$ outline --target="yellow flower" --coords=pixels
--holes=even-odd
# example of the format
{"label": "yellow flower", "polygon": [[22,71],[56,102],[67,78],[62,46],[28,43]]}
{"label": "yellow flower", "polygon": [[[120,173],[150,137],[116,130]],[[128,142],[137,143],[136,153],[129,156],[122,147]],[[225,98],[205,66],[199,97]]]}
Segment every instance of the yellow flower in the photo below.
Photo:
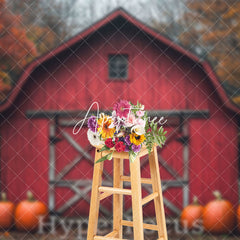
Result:
{"label": "yellow flower", "polygon": [[144,135],[138,135],[135,133],[131,133],[130,136],[130,142],[136,145],[140,145],[143,141],[144,143],[145,138],[146,139]]}
{"label": "yellow flower", "polygon": [[97,122],[99,127],[98,126],[98,130],[102,138],[102,139],[111,138],[112,138],[116,129],[115,130],[115,126],[114,128],[109,128],[109,126],[110,126],[112,122],[112,118],[106,115],[102,115],[101,118],[99,118]]}

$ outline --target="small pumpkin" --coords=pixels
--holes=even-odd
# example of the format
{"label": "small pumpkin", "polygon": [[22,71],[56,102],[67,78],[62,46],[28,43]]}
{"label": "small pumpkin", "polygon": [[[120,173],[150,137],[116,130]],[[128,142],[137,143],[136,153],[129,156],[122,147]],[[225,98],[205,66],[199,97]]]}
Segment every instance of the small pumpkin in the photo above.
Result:
{"label": "small pumpkin", "polygon": [[240,204],[237,209],[237,224],[238,230],[240,233]]}
{"label": "small pumpkin", "polygon": [[180,218],[180,222],[182,226],[187,228],[189,229],[193,228],[195,223],[199,222],[202,218],[203,210],[203,206],[199,204],[198,200],[199,199],[195,196],[194,195],[192,204],[189,205],[185,207],[182,211]]}
{"label": "small pumpkin", "polygon": [[1,193],[0,210],[0,229],[7,229],[11,227],[13,223],[14,219],[14,211],[15,205],[11,202],[7,200],[7,197],[5,192],[3,192]]}
{"label": "small pumpkin", "polygon": [[24,230],[29,231],[36,230],[38,226],[39,222],[39,217],[41,216],[46,217],[48,213],[48,209],[46,205],[40,201],[34,199],[32,192],[28,191],[27,194],[27,200],[22,201],[16,206],[15,215],[15,224],[18,230]]}
{"label": "small pumpkin", "polygon": [[215,233],[219,234],[228,233],[232,231],[235,225],[235,215],[233,205],[227,200],[223,199],[221,193],[218,191],[214,191],[213,194],[215,196],[215,200],[210,201],[204,208],[203,213],[203,224],[204,230],[211,233]]}

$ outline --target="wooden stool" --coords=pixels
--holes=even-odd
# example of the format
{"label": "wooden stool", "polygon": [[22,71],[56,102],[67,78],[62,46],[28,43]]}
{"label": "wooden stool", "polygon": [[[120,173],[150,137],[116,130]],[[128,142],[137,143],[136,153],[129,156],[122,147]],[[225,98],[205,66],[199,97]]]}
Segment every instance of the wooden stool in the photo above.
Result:
{"label": "wooden stool", "polygon": [[[104,240],[102,239],[111,240],[122,239],[122,226],[129,226],[134,228],[134,240],[144,240],[144,233],[143,228],[158,231],[158,240],[168,240],[167,235],[163,201],[157,153],[156,145],[154,147],[149,157],[149,161],[151,176],[151,178],[141,178],[140,159],[139,158],[149,153],[146,148],[142,147],[141,151],[133,163],[129,161],[130,165],[130,176],[123,176],[123,159],[129,159],[129,154],[126,152],[113,152],[113,187],[109,187],[101,186],[102,180],[103,162],[97,163],[94,166],[90,209],[88,227],[87,240]],[[97,230],[100,201],[104,199],[113,194],[113,231],[104,236],[97,236]],[[143,217],[142,206],[152,200],[154,201],[157,225],[147,224],[143,224]],[[132,207],[133,221],[129,221],[123,220],[123,195],[132,195]],[[141,183],[152,184],[153,193],[142,199]],[[96,147],[95,158],[95,162],[103,156],[111,152],[107,151],[99,152]],[[131,182],[131,189],[123,189],[123,181]]]}

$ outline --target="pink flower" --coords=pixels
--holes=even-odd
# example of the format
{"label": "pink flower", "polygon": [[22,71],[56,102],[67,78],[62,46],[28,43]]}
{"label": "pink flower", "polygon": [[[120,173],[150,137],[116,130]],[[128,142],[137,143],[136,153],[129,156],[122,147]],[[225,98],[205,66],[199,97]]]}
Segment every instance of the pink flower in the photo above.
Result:
{"label": "pink flower", "polygon": [[137,116],[140,117],[144,116],[144,111],[139,110],[139,111],[136,112]]}
{"label": "pink flower", "polygon": [[128,115],[130,111],[131,106],[127,100],[120,100],[120,101],[114,104],[113,110],[117,111],[116,112],[116,115],[122,118],[123,117],[127,118]]}
{"label": "pink flower", "polygon": [[136,123],[136,119],[134,115],[134,113],[133,115],[132,113],[128,115],[126,120],[125,125],[126,127],[130,127]]}
{"label": "pink flower", "polygon": [[145,127],[146,121],[140,118],[139,118],[137,119],[136,120],[136,124],[141,126]]}

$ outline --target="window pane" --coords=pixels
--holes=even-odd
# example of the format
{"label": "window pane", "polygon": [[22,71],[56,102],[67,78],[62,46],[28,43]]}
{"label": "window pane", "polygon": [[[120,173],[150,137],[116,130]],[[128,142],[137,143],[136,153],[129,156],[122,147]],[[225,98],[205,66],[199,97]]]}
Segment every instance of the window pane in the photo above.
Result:
{"label": "window pane", "polygon": [[124,54],[118,54],[116,55],[109,55],[108,63],[109,73],[109,78],[126,79],[128,74],[128,55]]}

